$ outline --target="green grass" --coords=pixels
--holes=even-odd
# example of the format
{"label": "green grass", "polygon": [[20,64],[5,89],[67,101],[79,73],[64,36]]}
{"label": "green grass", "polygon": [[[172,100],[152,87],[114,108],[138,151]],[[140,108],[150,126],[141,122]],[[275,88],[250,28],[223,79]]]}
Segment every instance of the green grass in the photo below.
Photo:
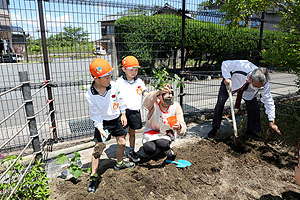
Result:
{"label": "green grass", "polygon": [[[94,50],[94,43],[92,42],[90,42],[84,45],[80,45],[76,44],[75,46],[71,47],[70,46],[64,47],[47,47],[48,53],[53,54],[62,54],[79,53],[88,53],[92,54]],[[31,47],[29,45],[28,50],[28,55],[37,55],[42,54],[42,48],[40,48],[40,52],[37,52],[31,51]]]}
{"label": "green grass", "polygon": [[79,46],[79,45],[71,47],[52,47],[48,48],[48,52],[51,53],[93,53],[93,47],[94,49],[93,43],[89,43],[86,45]]}

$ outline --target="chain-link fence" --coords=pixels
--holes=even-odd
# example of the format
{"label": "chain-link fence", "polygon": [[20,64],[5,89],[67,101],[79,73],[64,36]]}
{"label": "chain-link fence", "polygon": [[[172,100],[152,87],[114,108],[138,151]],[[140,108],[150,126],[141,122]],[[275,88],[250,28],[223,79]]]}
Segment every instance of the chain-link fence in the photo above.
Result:
{"label": "chain-link fence", "polygon": [[[234,32],[224,25],[228,22],[220,20],[224,14],[219,12],[216,6],[206,7],[203,0],[190,1],[162,0],[139,1],[135,0],[112,1],[100,0],[51,0],[47,1],[39,0],[0,0],[0,61],[0,134],[1,154],[7,154],[11,152],[23,152],[24,147],[32,147],[32,134],[27,127],[29,120],[24,109],[25,103],[21,90],[22,82],[19,77],[19,72],[26,71],[28,75],[36,125],[41,146],[60,139],[71,140],[76,138],[92,136],[94,130],[93,125],[89,118],[89,111],[84,96],[92,80],[89,71],[89,64],[95,58],[100,57],[105,59],[114,67],[119,69],[114,71],[113,78],[116,79],[122,72],[120,68],[122,58],[128,55],[133,55],[137,57],[142,67],[139,73],[146,82],[152,78],[152,68],[166,67],[171,75],[175,73],[186,78],[185,88],[175,89],[176,100],[182,104],[185,114],[197,113],[213,109],[215,104],[221,76],[220,67],[221,62],[226,59],[247,59],[256,63],[259,59],[258,52],[261,47],[268,44],[262,42],[260,27],[260,16],[255,17],[247,23],[247,27],[241,28]],[[145,110],[142,110],[143,119],[145,120]],[[147,85],[149,91],[154,90],[151,86]]]}
{"label": "chain-link fence", "polygon": [[[174,73],[179,74],[187,68],[199,69],[203,68],[207,69],[220,65],[220,59],[216,53],[210,53],[207,48],[198,48],[202,45],[197,44],[197,39],[202,37],[206,40],[213,37],[213,31],[221,31],[228,35],[228,31],[220,21],[222,14],[217,12],[215,8],[208,10],[202,5],[203,1],[100,1],[96,0],[80,1],[41,1],[11,1],[7,2],[3,0],[2,8],[3,14],[1,21],[1,59],[0,91],[4,92],[18,84],[18,71],[28,71],[32,89],[37,90],[42,84],[47,83],[47,88],[41,92],[34,102],[38,110],[48,101],[50,102],[47,113],[51,113],[49,124],[53,138],[69,139],[93,134],[92,125],[88,119],[89,113],[83,96],[92,80],[88,70],[89,63],[96,57],[102,57],[109,61],[112,66],[119,67],[123,57],[127,55],[133,55],[138,58],[143,68],[141,74],[151,76],[153,67],[164,66]],[[1,120],[13,111],[21,96],[15,95],[10,97],[1,97]],[[24,118],[20,114],[17,119],[7,122],[1,130],[2,135],[10,135],[17,125],[16,121],[21,122]],[[199,111],[200,103],[195,103],[184,106],[184,112]],[[181,104],[183,100],[193,101],[196,96],[190,95],[180,98]],[[205,105],[210,101],[204,96],[195,100]],[[204,82],[199,85],[195,84],[187,84],[186,90],[203,86]],[[25,144],[26,138],[20,138],[16,145],[8,145],[12,147]],[[202,75],[198,73],[198,79],[215,76],[207,72]],[[258,34],[254,34],[251,40],[256,46],[259,41]],[[226,45],[235,52],[236,41]],[[121,74],[121,70],[115,70],[114,79]],[[37,119],[37,124],[42,123],[44,119]],[[198,30],[200,35],[193,34]],[[3,142],[8,136],[3,136]],[[6,59],[7,55],[11,59]],[[205,86],[207,90],[212,90]],[[193,93],[189,91],[185,93]]]}

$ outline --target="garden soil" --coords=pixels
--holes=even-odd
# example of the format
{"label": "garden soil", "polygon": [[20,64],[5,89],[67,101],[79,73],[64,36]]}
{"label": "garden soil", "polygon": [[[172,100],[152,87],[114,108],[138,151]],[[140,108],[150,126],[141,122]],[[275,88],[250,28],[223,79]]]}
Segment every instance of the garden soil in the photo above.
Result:
{"label": "garden soil", "polygon": [[143,160],[136,168],[117,171],[113,171],[114,160],[108,159],[101,159],[101,165],[99,172],[101,175],[101,180],[97,193],[88,193],[87,190],[89,175],[85,172],[78,180],[57,178],[51,180],[50,185],[52,193],[49,199],[66,200],[98,200],[102,199],[131,200],[155,200],[159,199],[168,200],[194,200],[219,199],[224,200],[249,199],[270,200],[291,199],[300,200],[300,186],[295,185],[294,174],[294,167],[297,163],[297,159],[295,153],[290,149],[274,143],[268,143],[256,140],[251,140],[244,143],[246,151],[241,153],[234,151],[234,143],[229,139],[219,142],[202,139],[198,137],[192,137],[187,141],[174,149],[178,159],[184,159],[191,162],[192,166],[183,169],[177,168],[175,164],[165,164],[165,157],[157,157],[150,160]]}

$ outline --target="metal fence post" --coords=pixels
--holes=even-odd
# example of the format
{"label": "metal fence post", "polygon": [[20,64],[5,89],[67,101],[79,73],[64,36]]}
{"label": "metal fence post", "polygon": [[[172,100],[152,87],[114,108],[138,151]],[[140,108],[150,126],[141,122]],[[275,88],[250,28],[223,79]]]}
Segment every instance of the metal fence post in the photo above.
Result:
{"label": "metal fence post", "polygon": [[23,97],[25,104],[25,110],[27,118],[29,121],[29,128],[30,136],[33,137],[32,144],[33,148],[33,152],[36,152],[36,158],[38,159],[42,158],[42,154],[41,151],[39,138],[38,133],[36,120],[34,114],[35,116],[34,109],[32,99],[30,86],[29,82],[28,73],[27,71],[21,71],[23,72],[19,72],[19,79],[21,83],[24,83],[22,87],[22,91]]}
{"label": "metal fence post", "polygon": [[[183,73],[185,69],[184,57],[185,45],[185,0],[183,0],[182,3],[182,31],[181,36],[182,34],[181,45],[181,73],[179,73],[183,76],[184,73]],[[183,106],[183,95],[180,95],[180,104],[182,108]],[[183,94],[183,87],[184,86],[180,85],[180,94]]]}
{"label": "metal fence post", "polygon": [[262,48],[263,34],[264,28],[265,16],[265,12],[262,12],[261,20],[259,21],[261,21],[260,28],[260,33],[258,47],[258,61],[257,59],[258,63],[259,63],[261,59],[261,55],[260,55]]}
{"label": "metal fence post", "polygon": [[[44,65],[45,71],[46,81],[50,81],[51,80],[50,77],[49,60],[48,55],[45,31],[46,33],[45,27],[43,9],[42,0],[38,0],[38,7],[39,15],[40,27],[42,46],[43,53]],[[51,120],[52,132],[54,141],[57,141],[57,134],[55,117],[55,113],[51,111],[55,110],[54,109],[54,103],[52,100],[49,104],[49,113],[51,113]],[[51,84],[49,84],[48,83],[47,88],[48,99],[51,100],[53,99]]]}
{"label": "metal fence post", "polygon": [[112,39],[112,45],[111,49],[112,49],[111,55],[111,59],[112,67],[115,67],[116,70],[113,71],[113,79],[116,80],[118,78],[119,74],[118,68],[117,65],[118,67],[117,53],[116,46],[115,37],[113,34],[111,41]]}

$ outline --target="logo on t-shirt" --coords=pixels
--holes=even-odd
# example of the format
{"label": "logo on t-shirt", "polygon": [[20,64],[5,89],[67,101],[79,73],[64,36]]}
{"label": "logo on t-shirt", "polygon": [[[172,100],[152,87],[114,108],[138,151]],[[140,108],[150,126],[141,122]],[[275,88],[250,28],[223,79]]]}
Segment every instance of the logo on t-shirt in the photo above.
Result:
{"label": "logo on t-shirt", "polygon": [[119,105],[119,103],[113,103],[113,109],[116,110],[118,109]]}
{"label": "logo on t-shirt", "polygon": [[119,103],[117,101],[116,94],[114,94],[110,97],[112,98],[114,103],[113,104],[113,109],[116,110],[119,108]]}
{"label": "logo on t-shirt", "polygon": [[138,86],[136,90],[138,92],[136,93],[140,95],[141,93],[142,95],[142,90],[141,86]]}

